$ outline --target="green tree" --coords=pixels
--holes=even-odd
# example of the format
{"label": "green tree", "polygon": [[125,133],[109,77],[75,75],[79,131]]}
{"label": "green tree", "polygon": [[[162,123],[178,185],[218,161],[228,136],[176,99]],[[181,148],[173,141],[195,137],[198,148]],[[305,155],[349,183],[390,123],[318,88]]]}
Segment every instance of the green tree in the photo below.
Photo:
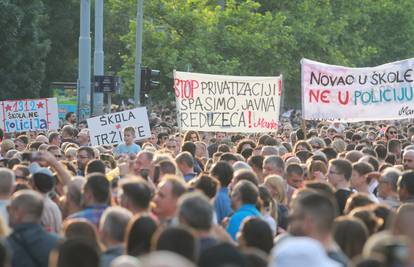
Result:
{"label": "green tree", "polygon": [[79,0],[66,0],[64,5],[62,2],[54,0],[43,0],[45,7],[45,12],[48,16],[48,23],[45,28],[45,31],[50,41],[50,50],[45,60],[46,69],[41,94],[43,96],[50,95],[49,87],[52,82],[64,81],[73,82],[77,80],[78,47],[79,29]]}
{"label": "green tree", "polygon": [[50,46],[50,42],[44,33],[43,28],[48,19],[45,15],[43,2],[39,0],[28,0],[10,1],[4,0],[0,2],[0,26],[1,30],[0,47],[0,82],[0,86],[3,99],[11,98],[23,98],[38,97],[44,77],[45,65],[44,60],[48,52]]}

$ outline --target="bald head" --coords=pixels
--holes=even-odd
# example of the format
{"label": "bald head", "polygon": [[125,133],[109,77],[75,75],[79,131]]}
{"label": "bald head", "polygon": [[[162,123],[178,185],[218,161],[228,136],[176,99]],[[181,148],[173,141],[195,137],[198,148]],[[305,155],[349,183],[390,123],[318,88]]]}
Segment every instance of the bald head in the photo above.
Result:
{"label": "bald head", "polygon": [[42,195],[32,190],[21,190],[12,195],[9,214],[9,223],[11,227],[15,226],[22,223],[39,223],[43,210],[43,202],[44,200]]}
{"label": "bald head", "polygon": [[404,169],[407,170],[414,170],[414,150],[406,150],[403,155],[403,161]]}

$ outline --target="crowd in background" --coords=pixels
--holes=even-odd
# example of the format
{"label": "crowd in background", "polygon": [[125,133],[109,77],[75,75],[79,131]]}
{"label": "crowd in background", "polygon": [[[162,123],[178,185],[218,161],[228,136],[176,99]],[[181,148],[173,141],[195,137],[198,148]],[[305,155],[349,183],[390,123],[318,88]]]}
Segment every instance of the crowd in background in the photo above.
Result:
{"label": "crowd in background", "polygon": [[148,140],[135,140],[135,129],[132,125],[123,129],[123,143],[113,146],[91,146],[87,122],[77,122],[75,114],[67,113],[64,124],[59,131],[4,134],[0,129],[0,237],[4,238],[0,245],[0,266],[68,267],[199,266],[267,266],[274,267],[307,266],[414,266],[414,125],[409,121],[366,122],[362,123],[299,122],[300,112],[290,111],[282,119],[277,131],[265,134],[254,134],[186,131],[181,133],[176,124],[174,107],[153,108],[149,117],[152,134]]}

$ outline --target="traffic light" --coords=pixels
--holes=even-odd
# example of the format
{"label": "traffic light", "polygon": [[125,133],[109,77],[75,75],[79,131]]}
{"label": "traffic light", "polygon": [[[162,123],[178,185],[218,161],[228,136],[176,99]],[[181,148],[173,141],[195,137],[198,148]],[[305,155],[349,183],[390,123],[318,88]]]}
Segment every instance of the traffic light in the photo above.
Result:
{"label": "traffic light", "polygon": [[141,67],[141,94],[145,94],[149,93],[152,89],[156,89],[160,86],[160,82],[158,80],[160,76],[160,71],[158,70],[154,70],[147,67],[143,67],[142,69]]}

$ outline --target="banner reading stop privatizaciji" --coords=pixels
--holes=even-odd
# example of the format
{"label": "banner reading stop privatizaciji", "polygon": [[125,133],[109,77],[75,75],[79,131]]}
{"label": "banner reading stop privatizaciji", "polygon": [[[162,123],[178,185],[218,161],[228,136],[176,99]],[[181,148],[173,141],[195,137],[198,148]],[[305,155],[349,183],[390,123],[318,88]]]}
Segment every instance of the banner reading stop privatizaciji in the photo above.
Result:
{"label": "banner reading stop privatizaciji", "polygon": [[181,130],[190,130],[216,132],[244,132],[248,133],[277,131],[278,124],[282,86],[282,77],[276,77],[229,76],[182,72],[174,71],[174,90],[176,98],[177,108],[177,120]]}
{"label": "banner reading stop privatizaciji", "polygon": [[330,65],[302,58],[302,115],[304,119],[313,120],[323,120],[348,122],[405,119],[414,117],[414,59],[409,59],[386,64],[375,67],[361,68],[353,68]]}

